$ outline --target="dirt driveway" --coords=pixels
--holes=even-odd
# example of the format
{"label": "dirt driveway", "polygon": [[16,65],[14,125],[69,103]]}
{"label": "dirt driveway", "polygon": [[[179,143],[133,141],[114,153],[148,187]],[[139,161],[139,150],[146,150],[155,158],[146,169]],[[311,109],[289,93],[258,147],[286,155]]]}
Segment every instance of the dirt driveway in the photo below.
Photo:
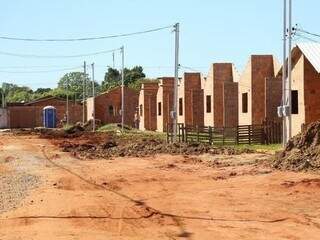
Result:
{"label": "dirt driveway", "polygon": [[82,160],[60,151],[47,140],[31,136],[0,135],[0,185],[2,205],[0,209],[0,240],[60,239],[94,240],[117,239],[277,239],[320,239],[320,176],[315,174],[270,171],[272,170],[255,163],[257,159],[267,158],[262,154],[248,154],[237,156],[202,156],[198,158],[182,156],[159,155],[154,157],[138,158],[117,158],[110,160]]}

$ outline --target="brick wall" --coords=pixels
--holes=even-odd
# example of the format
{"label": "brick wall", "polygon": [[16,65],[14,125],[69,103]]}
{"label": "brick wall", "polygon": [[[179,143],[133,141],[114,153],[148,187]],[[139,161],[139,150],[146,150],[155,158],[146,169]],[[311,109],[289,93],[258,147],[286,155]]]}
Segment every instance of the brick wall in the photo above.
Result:
{"label": "brick wall", "polygon": [[214,126],[217,127],[222,127],[224,124],[224,96],[224,92],[223,88],[224,82],[232,82],[233,80],[233,73],[232,64],[230,63],[215,63],[214,66],[213,75],[214,73],[213,92],[214,93],[213,100],[213,110]]}
{"label": "brick wall", "polygon": [[[191,126],[204,126],[204,115],[203,94],[203,90],[201,87],[201,77],[200,73],[185,73],[179,88],[183,88],[179,91],[184,93],[179,96],[179,99],[181,97],[183,101],[183,114],[178,118],[182,120],[178,122],[183,124]],[[179,105],[178,107],[178,115],[179,113]]]}
{"label": "brick wall", "polygon": [[[170,113],[173,109],[173,100],[174,82],[174,78],[172,77],[166,77],[159,79],[160,81],[159,85],[159,89],[157,93],[157,132],[158,131],[162,132],[166,130],[166,127],[168,123],[172,124],[172,118],[170,117]],[[158,114],[159,113],[158,104],[161,103],[161,115]]]}
{"label": "brick wall", "polygon": [[[213,63],[209,71],[208,75],[204,83],[204,92],[203,96],[204,112],[204,124],[208,126],[222,127],[228,120],[226,119],[229,114],[227,114],[235,108],[237,113],[238,106],[231,106],[226,98],[224,97],[225,93],[224,84],[228,83],[232,84],[234,80],[235,69],[232,63]],[[207,96],[211,96],[211,109],[209,113],[207,111]],[[226,93],[229,97],[229,91],[233,91],[231,86],[230,90],[226,90]],[[237,98],[237,91],[235,94],[236,96],[229,101],[234,102],[234,98],[238,99]],[[225,109],[231,107],[231,110]],[[234,122],[233,118],[230,122]],[[236,119],[238,118],[236,115]]]}
{"label": "brick wall", "polygon": [[142,107],[142,116],[140,110],[139,112],[140,116],[139,129],[143,130],[147,130],[154,131],[157,129],[157,101],[158,83],[153,83],[147,82],[149,83],[143,83],[140,91],[139,98],[139,108]]}
{"label": "brick wall", "polygon": [[266,88],[265,84],[266,78],[275,78],[274,59],[272,55],[251,55],[251,76],[252,106],[252,124],[261,124],[264,119],[265,119],[266,109],[265,101],[266,97]]}
{"label": "brick wall", "polygon": [[[43,117],[42,113],[44,107],[49,106],[53,106],[56,108],[57,118],[57,124],[61,121],[66,113],[66,101],[61,99],[51,98],[51,99],[35,101],[35,102],[28,103],[22,106],[16,106],[12,105],[7,107],[8,111],[8,124],[10,128],[31,128],[43,126]],[[82,121],[82,105],[71,101],[69,103],[69,122],[74,123]]]}
{"label": "brick wall", "polygon": [[[96,119],[100,119],[103,124],[116,123],[121,123],[121,112],[120,114],[121,106],[121,86],[111,90],[107,92],[103,93],[95,98],[95,111]],[[130,126],[134,126],[134,116],[138,106],[138,93],[134,90],[124,86],[124,123]]]}
{"label": "brick wall", "polygon": [[308,59],[304,57],[304,87],[305,109],[305,124],[308,124],[312,122],[320,119],[320,75],[314,68],[308,60]]}
{"label": "brick wall", "polygon": [[282,78],[280,77],[276,77],[272,78],[266,78],[265,81],[265,92],[266,90],[265,97],[265,118],[271,120],[280,120],[282,119],[278,117],[277,111],[277,107],[281,105],[282,99]]}
{"label": "brick wall", "polygon": [[236,82],[224,82],[223,87],[223,126],[228,127],[234,127],[238,125],[238,83]]}

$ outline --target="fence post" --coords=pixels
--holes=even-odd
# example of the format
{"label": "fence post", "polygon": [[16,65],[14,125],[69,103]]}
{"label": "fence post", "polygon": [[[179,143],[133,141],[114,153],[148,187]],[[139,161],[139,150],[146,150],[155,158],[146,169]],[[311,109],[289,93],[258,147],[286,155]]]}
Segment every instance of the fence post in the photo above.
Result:
{"label": "fence post", "polygon": [[188,141],[188,137],[187,126],[185,126],[185,140],[186,144]]}
{"label": "fence post", "polygon": [[235,129],[236,129],[236,133],[235,140],[237,145],[239,145],[239,125],[237,125]]}
{"label": "fence post", "polygon": [[225,127],[222,127],[223,138],[222,140],[223,146],[225,143]]}
{"label": "fence post", "polygon": [[248,136],[249,140],[248,138],[249,142],[248,140],[250,146],[251,144],[251,131],[252,125],[248,125]]}
{"label": "fence post", "polygon": [[184,133],[185,129],[184,124],[181,125],[182,127],[181,131],[182,129],[182,142],[186,141],[185,140],[185,134]]}
{"label": "fence post", "polygon": [[197,124],[196,128],[197,132],[197,142],[200,142],[199,135],[199,126]]}
{"label": "fence post", "polygon": [[212,128],[213,127],[209,126],[209,144],[212,145]]}
{"label": "fence post", "polygon": [[166,130],[167,134],[167,141],[169,144],[169,137],[170,139],[169,134],[169,124],[167,122],[167,130],[166,128],[167,132]]}

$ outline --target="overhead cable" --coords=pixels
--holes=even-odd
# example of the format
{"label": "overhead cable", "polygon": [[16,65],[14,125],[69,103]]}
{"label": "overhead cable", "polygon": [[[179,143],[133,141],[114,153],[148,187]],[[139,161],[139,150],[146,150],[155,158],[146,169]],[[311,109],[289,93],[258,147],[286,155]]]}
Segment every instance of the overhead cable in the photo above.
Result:
{"label": "overhead cable", "polygon": [[108,53],[113,52],[119,50],[119,47],[118,49],[114,49],[110,50],[96,52],[84,54],[70,55],[42,55],[24,54],[15,53],[0,51],[0,55],[4,55],[17,57],[28,58],[76,58],[83,57],[94,56]]}
{"label": "overhead cable", "polygon": [[78,67],[66,68],[57,69],[47,70],[31,71],[6,71],[0,70],[0,73],[9,73],[18,74],[22,73],[20,74],[35,73],[42,73],[57,72],[68,71],[70,70],[81,69],[82,66],[76,66]]}
{"label": "overhead cable", "polygon": [[126,37],[134,35],[137,35],[149,33],[159,31],[173,27],[173,25],[168,25],[170,26],[166,26],[147,30],[134,32],[128,33],[110,35],[100,36],[91,37],[71,38],[25,38],[6,36],[0,36],[0,39],[7,40],[21,41],[40,42],[64,42],[83,41],[100,40],[113,38]]}

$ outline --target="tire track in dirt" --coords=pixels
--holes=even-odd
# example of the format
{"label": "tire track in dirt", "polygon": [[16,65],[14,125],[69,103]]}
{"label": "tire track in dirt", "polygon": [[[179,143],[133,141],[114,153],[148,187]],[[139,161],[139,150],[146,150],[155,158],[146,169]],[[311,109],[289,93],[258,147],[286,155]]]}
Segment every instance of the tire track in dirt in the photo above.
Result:
{"label": "tire track in dirt", "polygon": [[86,183],[90,185],[92,185],[98,188],[99,189],[105,190],[113,193],[132,202],[138,206],[142,206],[146,211],[153,212],[153,215],[158,215],[156,214],[166,217],[172,217],[184,219],[195,219],[199,220],[218,221],[244,222],[251,222],[272,223],[279,222],[289,220],[292,218],[282,218],[271,220],[246,219],[228,219],[209,217],[198,217],[194,216],[178,215],[174,214],[166,213],[147,205],[144,201],[140,200],[137,200],[129,196],[109,188],[108,188],[104,185],[98,184],[85,178],[77,173],[76,173],[68,168],[53,161],[48,155],[45,150],[45,146],[44,148],[43,146],[42,151],[46,159],[53,165],[66,171],[72,175],[77,177]]}
{"label": "tire track in dirt", "polygon": [[[122,198],[124,198],[131,202],[136,206],[142,209],[142,210],[147,213],[142,215],[138,212],[139,217],[124,217],[122,212],[119,217],[114,217],[109,215],[105,216],[97,216],[87,215],[79,216],[75,215],[59,216],[23,216],[14,218],[2,219],[0,220],[21,219],[108,219],[115,220],[119,221],[119,234],[121,231],[121,225],[123,220],[129,220],[136,221],[142,219],[150,219],[157,216],[166,217],[172,219],[175,223],[178,228],[180,233],[176,236],[191,239],[192,234],[187,231],[183,220],[192,220],[226,222],[258,222],[262,223],[271,224],[285,221],[294,220],[294,218],[282,218],[270,220],[258,219],[230,219],[209,217],[205,217],[182,215],[178,215],[164,212],[154,208],[148,205],[142,199],[138,200],[131,197],[113,189],[108,188],[107,186],[98,184],[84,177],[78,173],[70,169],[66,166],[58,163],[54,161],[54,156],[49,156],[45,146],[41,146],[41,150],[46,161],[47,161],[54,166],[61,169],[78,178],[82,181],[98,189],[106,191],[111,192]],[[122,211],[126,211],[124,207]]]}

